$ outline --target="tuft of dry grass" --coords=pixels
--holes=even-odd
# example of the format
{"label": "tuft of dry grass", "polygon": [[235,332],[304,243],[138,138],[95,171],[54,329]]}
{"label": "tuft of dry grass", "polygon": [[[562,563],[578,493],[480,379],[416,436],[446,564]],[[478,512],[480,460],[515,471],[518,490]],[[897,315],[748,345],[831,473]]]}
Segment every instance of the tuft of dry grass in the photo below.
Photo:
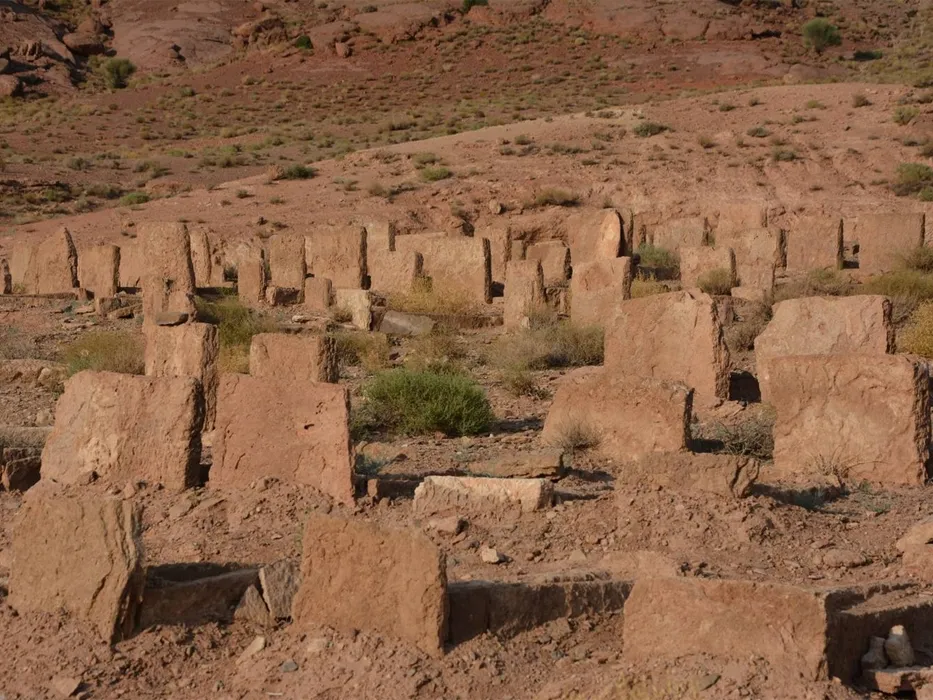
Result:
{"label": "tuft of dry grass", "polygon": [[200,297],[195,298],[197,313],[200,320],[218,325],[219,353],[218,364],[221,372],[236,373],[247,373],[249,369],[249,353],[253,336],[260,333],[275,332],[276,324],[270,319],[257,312],[246,307],[235,297],[226,297],[214,302]]}
{"label": "tuft of dry grass", "polygon": [[923,357],[933,359],[933,302],[925,302],[917,307],[910,316],[905,327],[897,333],[897,347],[898,351],[919,355]]}
{"label": "tuft of dry grass", "polygon": [[700,276],[697,281],[697,285],[705,294],[722,296],[730,294],[734,282],[733,277],[729,270],[722,268],[717,268],[708,271]]}
{"label": "tuft of dry grass", "polygon": [[631,291],[631,298],[635,299],[660,294],[666,293],[670,291],[667,286],[653,277],[639,272],[632,282]]}
{"label": "tuft of dry grass", "polygon": [[145,369],[144,358],[144,341],[141,335],[122,331],[97,331],[81,336],[63,347],[60,360],[66,365],[67,376],[71,376],[83,370],[106,371],[130,374],[143,374]]}
{"label": "tuft of dry grass", "polygon": [[409,293],[390,295],[388,299],[388,308],[409,313],[457,316],[466,316],[475,314],[478,310],[476,302],[466,294],[456,293],[441,289],[437,289],[430,278],[420,278]]}
{"label": "tuft of dry grass", "polygon": [[754,341],[764,330],[771,319],[771,307],[763,303],[755,303],[743,313],[739,320],[733,323],[725,329],[724,335],[726,343],[730,352],[735,353],[754,350]]}
{"label": "tuft of dry grass", "polygon": [[775,303],[789,299],[816,296],[846,296],[851,292],[852,286],[849,280],[837,271],[829,269],[816,269],[809,272],[803,277],[775,288],[772,299]]}
{"label": "tuft of dry grass", "polygon": [[557,426],[555,434],[550,441],[553,446],[571,454],[596,448],[600,443],[601,439],[598,431],[592,426],[580,419],[569,419]]}
{"label": "tuft of dry grass", "polygon": [[360,331],[342,330],[333,333],[338,361],[341,367],[358,366],[370,373],[375,373],[386,369],[391,365],[390,354],[390,346],[388,338],[385,334]]}

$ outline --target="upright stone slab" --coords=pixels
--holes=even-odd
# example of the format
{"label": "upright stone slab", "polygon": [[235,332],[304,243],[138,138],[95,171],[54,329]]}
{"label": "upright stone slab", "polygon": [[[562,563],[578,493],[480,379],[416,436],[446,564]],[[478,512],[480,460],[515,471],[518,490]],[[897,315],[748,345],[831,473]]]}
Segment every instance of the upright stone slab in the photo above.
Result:
{"label": "upright stone slab", "polygon": [[369,523],[311,513],[304,532],[300,587],[291,607],[293,623],[298,630],[327,625],[342,630],[370,630],[414,645],[427,654],[438,656],[442,654],[448,626],[446,567],[444,554],[423,534],[415,530],[395,530]]}
{"label": "upright stone slab", "polygon": [[306,309],[319,312],[325,312],[332,306],[334,298],[334,292],[331,280],[325,278],[309,277],[305,279],[304,292],[304,299],[303,304]]}
{"label": "upright stone slab", "polygon": [[371,289],[386,294],[406,294],[411,292],[417,281],[424,276],[424,259],[421,253],[413,251],[400,251],[372,250],[368,253],[367,260]]}
{"label": "upright stone slab", "polygon": [[729,351],[723,339],[722,326],[713,300],[706,294],[696,291],[682,291],[629,300],[618,305],[617,312],[607,327],[605,346],[606,366],[619,374],[650,377],[684,383],[695,390],[702,401],[711,401],[716,398],[728,398],[731,366]]}
{"label": "upright stone slab", "polygon": [[144,272],[144,265],[142,260],[141,247],[138,242],[131,241],[129,242],[121,242],[120,251],[120,264],[119,271],[118,286],[122,288],[135,289],[142,287],[142,280]]}
{"label": "upright stone slab", "polygon": [[543,272],[545,286],[557,286],[566,284],[571,275],[571,251],[562,241],[544,241],[527,247],[525,259],[532,261],[540,261]]}
{"label": "upright stone slab", "polygon": [[351,288],[360,289],[366,287],[367,271],[367,232],[362,226],[347,226],[328,230],[317,230],[311,235],[305,237],[305,253],[309,273],[315,276],[330,279],[335,288]]}
{"label": "upright stone slab", "polygon": [[368,290],[343,288],[334,290],[334,307],[349,314],[351,323],[358,329],[368,331],[372,329],[372,294]]}
{"label": "upright stone slab", "polygon": [[394,222],[382,219],[375,219],[365,218],[360,222],[366,233],[366,241],[367,253],[373,250],[395,251],[395,247],[396,227]]}
{"label": "upright stone slab", "polygon": [[146,377],[106,372],[83,371],[68,380],[56,407],[56,421],[42,453],[42,478],[67,484],[82,483],[93,473],[110,482],[122,486],[129,480],[163,484],[168,489],[179,490],[196,485],[199,479],[200,437],[204,419],[203,397],[200,382],[190,378]]}
{"label": "upright stone slab", "polygon": [[852,227],[852,238],[859,244],[859,270],[873,274],[882,273],[895,269],[900,265],[902,257],[924,244],[925,215],[921,213],[898,213],[894,214],[860,214]]}
{"label": "upright stone slab", "polygon": [[653,227],[648,241],[654,246],[675,252],[681,251],[685,247],[695,247],[703,246],[707,243],[709,226],[705,217],[686,217],[667,220]]}
{"label": "upright stone slab", "polygon": [[209,431],[213,429],[216,413],[217,388],[219,379],[218,362],[219,351],[218,330],[216,326],[204,323],[192,323],[178,326],[151,326],[146,329],[145,371],[147,376],[160,377],[190,377],[199,381],[203,390],[205,411],[204,430]]}
{"label": "upright stone slab", "polygon": [[189,232],[192,261],[196,287],[201,288],[224,286],[224,264],[220,253],[215,244],[216,236],[215,232],[205,225],[196,225],[189,228]]}
{"label": "upright stone slab", "polygon": [[817,479],[840,478],[849,483],[869,482],[890,485],[922,485],[928,476],[927,465],[930,455],[930,377],[926,363],[911,357],[896,355],[849,355],[777,356],[770,361],[769,397],[776,410],[774,433],[774,465],[778,473],[789,478]]}
{"label": "upright stone slab", "polygon": [[724,206],[719,210],[715,230],[715,242],[721,245],[726,237],[746,231],[760,229],[768,227],[768,214],[767,207],[761,202],[747,202],[738,201]]}
{"label": "upright stone slab", "polygon": [[5,295],[12,294],[13,290],[12,274],[7,259],[3,258],[0,261],[0,293]]}
{"label": "upright stone slab", "polygon": [[571,295],[570,308],[571,319],[574,324],[582,326],[589,325],[604,326],[610,322],[616,311],[623,301],[631,297],[632,271],[632,258],[603,258],[580,264],[575,264],[570,290]]}
{"label": "upright stone slab", "polygon": [[55,294],[72,291],[79,286],[78,279],[78,255],[69,231],[63,227],[54,234],[36,245],[26,270],[23,283],[27,294]]}
{"label": "upright stone slab", "polygon": [[20,240],[13,244],[13,250],[9,262],[13,285],[20,286],[25,290],[26,286],[26,277],[27,271],[32,265],[32,258],[36,251],[37,243],[31,240]]}
{"label": "upright stone slab", "polygon": [[786,268],[788,273],[802,273],[818,269],[841,269],[843,265],[843,222],[840,217],[826,216],[808,216],[802,218],[786,232]]}
{"label": "upright stone slab", "polygon": [[242,244],[237,251],[237,294],[239,299],[244,305],[255,308],[264,305],[268,280],[265,251],[258,245]]}
{"label": "upright stone slab", "polygon": [[654,452],[677,452],[686,448],[690,436],[689,425],[692,412],[693,391],[682,384],[642,377],[624,376],[616,370],[600,367],[576,369],[561,380],[546,419],[542,435],[543,441],[558,447],[583,441],[594,444],[600,454],[619,462],[637,459]]}
{"label": "upright stone slab", "polygon": [[253,336],[250,349],[249,371],[251,376],[269,379],[275,381],[288,381],[292,380],[336,383],[338,379],[338,366],[334,339],[328,336],[314,335],[296,335],[280,333],[264,333]]}
{"label": "upright stone slab", "polygon": [[614,209],[603,209],[598,211],[583,212],[571,215],[566,222],[566,226],[573,265],[578,266],[582,263],[620,257],[625,251],[624,225],[619,212]]}
{"label": "upright stone slab", "polygon": [[349,430],[349,397],[346,387],[297,379],[277,379],[228,374],[221,377],[214,445],[214,462],[210,476],[212,486],[224,488],[245,488],[261,477],[274,477],[287,482],[311,486],[343,503],[353,503],[353,454]]}
{"label": "upright stone slab", "polygon": [[807,297],[787,300],[774,305],[772,319],[755,341],[756,368],[763,400],[767,400],[770,381],[770,362],[777,357],[799,355],[829,355],[853,353],[885,355],[895,351],[895,331],[891,316],[893,307],[887,297],[872,295],[861,295],[848,297]]}
{"label": "upright stone slab", "polygon": [[95,298],[112,297],[116,295],[120,284],[121,249],[117,246],[105,244],[86,248],[80,253],[78,269],[80,286],[93,293]]}
{"label": "upright stone slab", "polygon": [[723,270],[731,281],[731,286],[735,286],[736,278],[736,269],[735,256],[733,250],[727,247],[691,246],[684,246],[679,249],[681,282],[684,289],[698,288],[700,279],[706,274],[715,270]]}
{"label": "upright stone slab", "polygon": [[784,265],[784,235],[782,230],[772,227],[770,228],[748,229],[726,233],[716,232],[716,246],[731,247],[734,253],[739,286],[769,291],[773,288],[776,269]]}
{"label": "upright stone slab", "polygon": [[180,223],[140,223],[138,228],[144,271],[142,280],[143,294],[143,313],[146,324],[152,324],[157,314],[164,312],[184,312],[193,317],[195,312],[194,300],[195,286],[190,250],[190,241],[186,226]]}
{"label": "upright stone slab", "polygon": [[542,266],[539,260],[523,260],[509,262],[506,277],[504,296],[504,325],[507,330],[517,329],[526,326],[530,315],[545,306],[544,280]]}
{"label": "upright stone slab", "polygon": [[463,236],[450,236],[431,234],[411,234],[396,237],[396,252],[420,252],[423,257],[423,274],[431,279],[432,288],[437,294],[462,296],[478,303],[490,303],[492,298],[491,254],[489,240]]}
{"label": "upright stone slab", "polygon": [[479,228],[474,235],[481,239],[488,239],[490,243],[491,276],[494,281],[504,282],[508,264],[512,258],[512,232],[511,227],[507,222],[496,221],[495,223]]}
{"label": "upright stone slab", "polygon": [[89,622],[107,644],[119,641],[132,635],[144,584],[143,561],[139,514],[132,502],[93,496],[78,497],[61,493],[56,489],[34,489],[28,493],[20,510],[13,538],[9,605],[20,613],[34,611],[55,614],[63,610],[73,617]]}
{"label": "upright stone slab", "polygon": [[307,272],[305,252],[305,240],[302,236],[291,234],[278,234],[270,237],[268,258],[270,274],[269,282],[272,286],[298,290],[299,294],[303,295],[304,283]]}

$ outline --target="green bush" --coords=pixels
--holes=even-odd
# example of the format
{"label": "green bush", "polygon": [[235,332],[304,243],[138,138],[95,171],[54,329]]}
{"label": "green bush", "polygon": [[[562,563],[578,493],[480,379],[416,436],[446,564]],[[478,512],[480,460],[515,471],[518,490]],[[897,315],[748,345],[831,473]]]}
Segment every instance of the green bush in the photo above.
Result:
{"label": "green bush", "polygon": [[643,138],[654,136],[669,130],[668,126],[656,122],[648,121],[643,121],[636,125],[633,130],[636,137]]}
{"label": "green bush", "polygon": [[83,335],[65,346],[61,352],[61,361],[66,365],[68,377],[82,370],[107,371],[131,374],[142,374],[145,368],[144,361],[144,344],[142,336],[121,331],[99,331]]}
{"label": "green bush", "polygon": [[420,170],[421,178],[427,182],[434,182],[450,178],[453,174],[451,170],[443,166],[427,166]]}
{"label": "green bush", "polygon": [[898,351],[914,354],[933,359],[933,303],[927,302],[917,307],[910,316],[906,327],[898,333],[897,346]]}
{"label": "green bush", "polygon": [[112,89],[121,89],[127,87],[129,79],[136,71],[135,65],[127,59],[114,57],[106,60],[101,63],[99,67],[99,71],[108,87]]}
{"label": "green bush", "polygon": [[842,39],[840,33],[837,27],[824,18],[816,18],[804,24],[802,32],[805,44],[815,50],[818,54],[822,54],[828,47],[841,45]]}
{"label": "green bush", "polygon": [[312,50],[312,41],[308,35],[300,35],[294,40],[293,45],[297,48],[304,50]]}
{"label": "green bush", "polygon": [[893,119],[896,124],[903,126],[910,124],[919,114],[919,109],[912,106],[900,106],[896,108]]}
{"label": "green bush", "polygon": [[138,191],[129,193],[121,197],[119,201],[120,205],[125,206],[133,206],[143,204],[150,201],[150,197],[147,193]]}
{"label": "green bush", "polygon": [[313,168],[300,164],[293,164],[283,168],[277,167],[273,175],[273,180],[300,180],[309,179],[315,176],[316,172]]}
{"label": "green bush", "polygon": [[449,436],[472,435],[487,431],[495,418],[488,400],[482,388],[466,375],[394,369],[377,374],[363,388],[366,415],[370,426],[408,435],[441,432]]}
{"label": "green bush", "polygon": [[921,192],[925,188],[933,185],[933,168],[924,164],[918,163],[903,163],[898,166],[896,173],[896,181],[891,186],[892,191],[899,196],[904,196]]}
{"label": "green bush", "polygon": [[717,295],[721,296],[730,294],[733,284],[733,275],[728,269],[722,268],[717,268],[708,271],[700,276],[697,281],[697,286],[705,293],[711,295]]}
{"label": "green bush", "polygon": [[200,297],[195,297],[198,320],[216,324],[218,328],[218,338],[220,347],[219,364],[221,370],[229,372],[247,372],[249,364],[249,351],[253,336],[257,334],[274,331],[276,327],[273,322],[246,307],[234,296],[215,301],[210,301]]}
{"label": "green bush", "polygon": [[665,248],[645,243],[641,243],[635,251],[639,258],[639,266],[653,269],[666,271],[670,276],[674,277],[678,276],[680,263],[677,254]]}

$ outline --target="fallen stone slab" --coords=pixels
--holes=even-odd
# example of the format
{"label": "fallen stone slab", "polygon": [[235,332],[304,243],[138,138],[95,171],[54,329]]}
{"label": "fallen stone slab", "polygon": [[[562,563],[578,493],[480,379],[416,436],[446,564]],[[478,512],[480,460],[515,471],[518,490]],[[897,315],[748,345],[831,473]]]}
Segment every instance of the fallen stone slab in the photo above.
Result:
{"label": "fallen stone slab", "polygon": [[[743,456],[681,452],[675,453],[646,455],[639,460],[627,463],[619,479],[620,485],[649,489],[663,488],[678,491],[713,494],[727,498],[742,498],[749,495],[759,473],[760,465],[754,458]],[[620,496],[628,500],[629,496],[620,491]]]}
{"label": "fallen stone slab", "polygon": [[465,467],[470,474],[477,476],[503,478],[541,478],[556,479],[563,476],[565,470],[563,450],[556,448],[522,452],[511,452],[500,455],[493,459],[471,462]]}
{"label": "fallen stone slab", "polygon": [[503,515],[503,510],[515,510],[526,513],[544,509],[550,506],[553,499],[553,488],[550,481],[543,479],[502,479],[475,477],[428,476],[415,491],[413,510],[415,516],[421,518],[443,514],[482,513],[499,516]]}
{"label": "fallen stone slab", "polygon": [[436,326],[436,322],[431,318],[427,316],[389,310],[384,313],[379,323],[377,331],[388,335],[407,336],[419,336],[431,333]]}
{"label": "fallen stone slab", "polygon": [[55,389],[61,386],[66,377],[66,369],[63,364],[51,361],[31,359],[13,359],[0,361],[0,385],[7,384],[21,384],[48,389]]}
{"label": "fallen stone slab", "polygon": [[897,695],[904,693],[916,692],[924,686],[933,686],[933,668],[926,666],[913,666],[911,667],[876,669],[863,671],[862,681],[867,688],[891,695]]}
{"label": "fallen stone slab", "polygon": [[77,618],[88,621],[108,643],[126,639],[133,631],[144,582],[142,567],[143,556],[138,512],[130,502],[96,497],[78,497],[60,493],[55,489],[34,489],[28,493],[20,510],[13,538],[9,605],[21,613],[33,611],[53,613],[63,610]]}
{"label": "fallen stone slab", "polygon": [[417,531],[390,529],[373,524],[312,513],[308,519],[304,535],[300,585],[292,607],[293,624],[298,631],[327,624],[341,630],[371,630],[413,644],[424,652],[436,656],[441,654],[447,637],[448,613],[445,555],[423,534]]}
{"label": "fallen stone slab", "polygon": [[622,610],[632,587],[632,582],[609,580],[591,580],[587,581],[536,581],[515,583],[495,581],[472,581],[452,582],[448,587],[450,610],[449,642],[457,644],[489,632],[501,639],[507,639],[555,620],[597,615]]}
{"label": "fallen stone slab", "polygon": [[292,380],[336,383],[338,378],[338,367],[335,341],[331,337],[307,334],[264,333],[253,336],[250,347],[249,368],[251,376],[285,381]]}
{"label": "fallen stone slab", "polygon": [[42,452],[42,478],[68,484],[83,482],[94,475],[118,484],[134,481],[160,483],[169,489],[180,490],[196,485],[200,475],[200,437],[204,419],[204,401],[200,383],[195,379],[184,377],[147,377],[107,372],[83,371],[70,378],[56,407],[56,422]]}
{"label": "fallen stone slab", "polygon": [[147,571],[145,587],[140,610],[139,627],[144,629],[157,625],[182,625],[193,626],[215,622],[231,622],[238,604],[247,589],[258,581],[258,569],[196,563],[192,564],[175,564],[152,567]]}

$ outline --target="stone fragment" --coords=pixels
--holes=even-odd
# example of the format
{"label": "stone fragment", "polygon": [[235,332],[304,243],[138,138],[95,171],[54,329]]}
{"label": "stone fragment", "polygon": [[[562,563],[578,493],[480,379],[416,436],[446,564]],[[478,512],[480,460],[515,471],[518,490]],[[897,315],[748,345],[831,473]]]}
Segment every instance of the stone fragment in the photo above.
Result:
{"label": "stone fragment", "polygon": [[606,368],[582,368],[567,374],[559,384],[545,422],[541,438],[547,443],[566,450],[591,447],[604,456],[619,461],[633,460],[652,452],[677,452],[686,449],[689,437],[689,425],[692,412],[692,390],[681,384],[641,377],[626,377]]}
{"label": "stone fragment", "polygon": [[557,447],[531,451],[512,452],[501,454],[494,458],[482,461],[474,461],[467,464],[466,469],[471,475],[500,478],[546,478],[555,479],[564,475],[564,466],[563,451]]}
{"label": "stone fragment", "polygon": [[267,566],[262,567],[259,572],[259,577],[263,598],[271,615],[275,619],[286,619],[291,617],[293,599],[300,584],[300,568],[298,563],[292,560],[284,559]]}
{"label": "stone fragment", "polygon": [[195,285],[190,250],[190,241],[186,226],[179,223],[140,223],[139,228],[139,238],[144,265],[141,283],[143,288],[143,314],[145,323],[153,323],[156,315],[162,312],[186,313],[193,318],[196,311],[194,304]]}
{"label": "stone fragment", "polygon": [[[305,244],[304,237],[292,234],[276,234],[269,239],[268,261],[270,274],[268,283],[272,286],[298,290],[299,295],[303,295],[305,279],[307,274]],[[300,297],[297,302],[301,301]]]}
{"label": "stone fragment", "polygon": [[708,241],[708,223],[704,217],[686,217],[667,220],[652,227],[648,242],[653,246],[677,253],[682,252],[683,248],[705,246]]}
{"label": "stone fragment", "polygon": [[427,335],[434,330],[436,323],[431,317],[390,310],[385,312],[379,324],[378,331],[387,335],[406,336],[414,336]]}
{"label": "stone fragment", "polygon": [[218,330],[216,326],[204,323],[192,323],[174,327],[151,326],[145,329],[146,346],[145,353],[145,372],[148,377],[192,377],[200,382],[204,398],[204,430],[209,431],[213,429],[216,412],[216,399],[219,376],[218,364],[219,348]]}
{"label": "stone fragment", "polygon": [[537,260],[522,260],[508,262],[505,278],[505,292],[504,325],[507,330],[513,330],[529,326],[530,320],[535,313],[545,308],[544,278],[541,263]]}
{"label": "stone fragment", "polygon": [[713,299],[702,292],[681,291],[629,300],[619,304],[614,317],[606,326],[605,354],[607,367],[618,373],[681,382],[696,390],[697,396],[705,402],[728,398],[731,368],[730,355],[723,338],[722,328]]}
{"label": "stone fragment", "polygon": [[544,286],[565,285],[570,278],[571,270],[571,255],[570,248],[561,241],[543,241],[529,246],[526,250],[525,260],[541,262]]}
{"label": "stone fragment", "polygon": [[893,214],[860,214],[851,226],[847,223],[845,228],[851,231],[850,238],[859,245],[859,271],[874,274],[886,272],[897,268],[902,262],[903,257],[924,244],[925,215],[921,213],[897,213]]}
{"label": "stone fragment", "polygon": [[886,640],[882,637],[878,637],[872,636],[869,641],[869,649],[861,658],[861,666],[863,670],[877,670],[886,668],[888,665],[888,660],[884,648]]}
{"label": "stone fragment", "polygon": [[784,265],[784,232],[776,227],[740,230],[729,234],[716,234],[716,245],[730,248],[734,251],[738,281],[741,286],[768,291],[773,289],[776,269]]}
{"label": "stone fragment", "polygon": [[246,488],[258,478],[273,477],[289,483],[309,485],[343,503],[352,503],[354,494],[353,473],[353,456],[349,430],[349,397],[346,387],[297,379],[275,379],[229,374],[221,376],[214,446],[214,461],[210,476],[212,485],[222,488]]}
{"label": "stone fragment", "polygon": [[114,297],[117,293],[119,286],[119,278],[121,249],[114,245],[99,245],[83,249],[78,259],[78,276],[81,286],[89,290],[93,295],[95,299],[102,297]]}
{"label": "stone fragment", "polygon": [[105,372],[83,371],[70,378],[56,407],[56,421],[42,453],[42,478],[65,483],[81,483],[94,474],[114,483],[124,483],[129,480],[159,483],[170,489],[179,490],[196,485],[199,479],[200,436],[204,418],[203,396],[199,382],[191,378],[145,377]]}
{"label": "stone fragment", "polygon": [[266,648],[266,638],[262,636],[256,636],[253,640],[241,653],[236,662],[239,665],[247,661]]}
{"label": "stone fragment", "polygon": [[75,695],[80,688],[82,684],[79,678],[68,676],[56,676],[52,681],[52,685],[54,689],[60,697],[67,698]]}
{"label": "stone fragment", "polygon": [[929,372],[925,363],[904,355],[812,355],[776,357],[769,362],[769,398],[776,410],[774,433],[774,468],[785,478],[821,478],[848,483],[921,484],[925,482],[930,451],[930,399]]}
{"label": "stone fragment", "polygon": [[0,258],[0,294],[5,295],[13,294],[13,284],[11,271],[8,261],[4,258]]}
{"label": "stone fragment", "polygon": [[247,589],[238,605],[234,614],[234,619],[244,621],[261,626],[271,625],[273,621],[268,608],[261,595],[258,589],[255,585],[251,585]]}
{"label": "stone fragment", "polygon": [[77,618],[88,621],[107,643],[123,640],[132,633],[142,591],[143,579],[139,514],[130,502],[92,497],[75,497],[49,489],[34,489],[25,497],[13,538],[13,561],[8,602],[17,612],[37,611],[53,613],[63,610]]}
{"label": "stone fragment", "polygon": [[482,562],[493,565],[503,563],[507,560],[505,556],[496,550],[496,549],[484,546],[480,550],[480,558]]}
{"label": "stone fragment", "polygon": [[332,283],[330,279],[315,277],[309,277],[305,279],[304,290],[304,299],[303,303],[306,308],[313,311],[325,312],[332,306],[334,294]]}
{"label": "stone fragment", "polygon": [[361,289],[343,289],[339,288],[334,290],[334,306],[338,311],[347,313],[353,326],[361,330],[370,331],[372,326],[372,296],[369,291]]}
{"label": "stone fragment", "polygon": [[293,380],[336,383],[338,378],[338,367],[335,340],[327,336],[306,334],[298,335],[279,333],[264,333],[253,336],[250,348],[249,371],[251,376],[283,381]]}
{"label": "stone fragment", "polygon": [[709,493],[729,498],[742,498],[748,496],[758,476],[760,466],[757,460],[744,456],[680,452],[682,453],[649,454],[636,461],[628,463],[620,479],[620,483],[642,488],[663,488],[677,491]]}
{"label": "stone fragment", "polygon": [[437,656],[442,653],[447,634],[448,614],[445,556],[426,536],[416,531],[388,529],[368,522],[353,521],[312,513],[308,519],[304,536],[301,570],[302,581],[293,603],[292,616],[297,631],[327,624],[341,630],[369,630],[413,644],[426,653]]}
{"label": "stone fragment", "polygon": [[36,244],[32,253],[28,260],[28,266],[24,274],[23,285],[26,294],[54,294],[72,291],[79,286],[78,277],[78,255],[70,233],[64,226],[53,235]]}
{"label": "stone fragment", "polygon": [[234,619],[236,607],[248,588],[255,585],[257,578],[256,568],[238,568],[213,564],[193,563],[189,564],[174,564],[149,567],[139,618],[139,628],[145,629],[159,625],[182,625],[193,626],[211,623],[229,623]]}
{"label": "stone fragment", "polygon": [[415,516],[421,518],[445,514],[482,513],[499,516],[510,510],[521,512],[533,512],[549,507],[553,498],[553,488],[550,482],[544,479],[503,479],[475,477],[427,476],[414,492],[413,511]]}
{"label": "stone fragment", "polygon": [[830,216],[808,216],[800,219],[797,224],[786,232],[786,268],[788,273],[803,273],[820,269],[841,269],[843,265],[843,222],[841,218]]}
{"label": "stone fragment", "polygon": [[271,306],[283,306],[299,304],[302,298],[303,290],[297,288],[268,285],[265,292],[265,303]]}
{"label": "stone fragment", "polygon": [[436,518],[428,521],[427,528],[438,533],[453,536],[460,534],[466,526],[466,522],[463,518],[456,516],[450,516],[448,517]]}
{"label": "stone fragment", "polygon": [[631,297],[632,269],[632,258],[600,258],[587,263],[574,263],[574,272],[571,282],[571,320],[575,325],[584,326],[590,325],[604,327],[609,324],[623,301]]}
{"label": "stone fragment", "polygon": [[367,231],[361,226],[347,226],[328,230],[317,230],[311,235],[305,237],[305,255],[308,265],[308,272],[315,277],[330,279],[335,288],[364,288],[368,274],[367,269]]}
{"label": "stone fragment", "polygon": [[893,667],[909,667],[914,665],[915,657],[914,651],[910,640],[906,630],[903,625],[896,625],[892,627],[888,636],[884,643],[884,652]]}
{"label": "stone fragment", "polygon": [[727,247],[689,246],[682,246],[679,251],[680,261],[681,282],[684,289],[697,288],[705,275],[714,271],[723,271],[730,282],[730,287],[736,286],[736,268],[735,257],[732,249]]}

